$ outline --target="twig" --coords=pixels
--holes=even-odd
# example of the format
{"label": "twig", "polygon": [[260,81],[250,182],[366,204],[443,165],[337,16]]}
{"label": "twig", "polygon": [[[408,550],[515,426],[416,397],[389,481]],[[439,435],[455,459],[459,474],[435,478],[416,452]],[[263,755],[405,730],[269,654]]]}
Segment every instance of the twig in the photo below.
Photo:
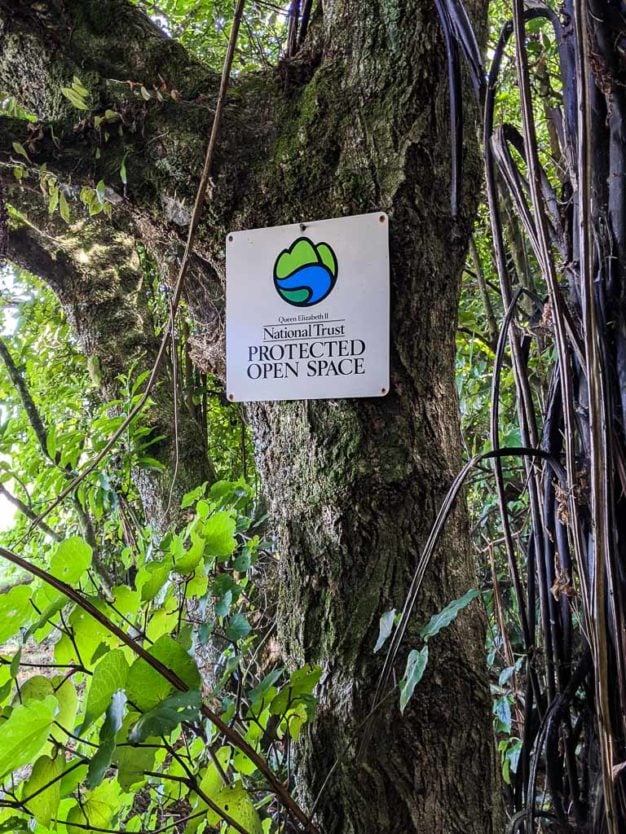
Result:
{"label": "twig", "polygon": [[26,504],[13,494],[2,484],[0,484],[0,493],[14,506],[23,514],[39,527],[47,535],[55,541],[59,542],[63,540],[62,536],[56,532],[43,521],[39,521],[36,513]]}

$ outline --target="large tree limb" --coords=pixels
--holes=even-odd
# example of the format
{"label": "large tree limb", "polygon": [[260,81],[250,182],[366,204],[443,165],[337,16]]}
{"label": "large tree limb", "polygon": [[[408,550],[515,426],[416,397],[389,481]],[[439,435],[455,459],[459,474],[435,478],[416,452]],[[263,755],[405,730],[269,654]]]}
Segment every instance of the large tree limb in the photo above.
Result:
{"label": "large tree limb", "polygon": [[61,87],[70,85],[74,75],[78,75],[91,92],[94,109],[103,108],[111,103],[110,81],[131,82],[151,90],[155,85],[177,90],[182,97],[190,99],[217,89],[218,77],[190,57],[180,44],[166,37],[161,30],[133,5],[115,0],[53,0],[49,3],[19,2],[0,0],[0,29],[3,49],[0,59],[0,88],[17,98],[26,109],[36,114],[40,120],[72,123],[76,115],[70,103],[62,94]]}

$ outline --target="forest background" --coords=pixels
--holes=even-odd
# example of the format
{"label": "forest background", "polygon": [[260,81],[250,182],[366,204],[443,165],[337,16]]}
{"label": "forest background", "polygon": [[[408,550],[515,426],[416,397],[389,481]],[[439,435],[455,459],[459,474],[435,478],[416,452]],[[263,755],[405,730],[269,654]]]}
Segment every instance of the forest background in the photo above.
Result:
{"label": "forest background", "polygon": [[[65,19],[57,4],[3,3],[2,122],[3,243],[5,254],[0,292],[0,499],[3,516],[0,561],[0,831],[236,831],[254,834],[300,830],[365,831],[370,784],[353,776],[389,716],[399,735],[420,723],[440,691],[466,674],[456,662],[463,652],[480,668],[484,651],[490,715],[478,731],[484,790],[476,809],[423,810],[410,824],[442,831],[619,831],[626,818],[622,784],[624,731],[622,500],[626,478],[623,413],[624,64],[624,3],[498,3],[472,5],[477,31],[455,0],[429,5],[427,33],[439,58],[440,145],[450,217],[463,228],[452,247],[463,264],[454,361],[463,446],[447,458],[441,493],[426,500],[419,551],[399,586],[377,601],[357,639],[368,660],[359,673],[370,685],[326,757],[329,735],[316,736],[316,715],[342,715],[341,684],[331,680],[333,645],[323,633],[334,613],[315,597],[314,560],[285,577],[284,558],[305,545],[277,514],[271,489],[290,460],[289,444],[308,442],[287,425],[296,411],[269,418],[227,402],[221,380],[221,293],[202,281],[214,250],[193,246],[196,186],[206,160],[198,204],[215,224],[225,202],[216,179],[236,174],[233,125],[204,156],[208,127],[218,131],[220,104],[242,105],[236,119],[259,118],[250,102],[267,94],[254,79],[271,77],[283,93],[310,85],[326,23],[322,4],[188,0],[139,1],[111,3],[106,26],[68,4],[74,25],[63,62],[51,72],[17,53],[39,43],[33,32],[50,32],[52,51],[65,45]],[[108,36],[150,51],[164,48],[159,30],[186,50],[168,52],[170,75],[102,80]],[[452,507],[464,481],[473,564],[439,589],[423,581],[445,523],[465,541],[466,523]],[[420,767],[438,767],[452,785],[466,755],[452,733]],[[370,829],[409,832],[413,785],[397,788],[406,810]],[[294,620],[319,619],[318,652],[310,658]],[[355,426],[349,413],[321,426],[349,447]],[[153,177],[181,184],[146,211]],[[160,155],[159,142],[184,112],[184,136]],[[268,427],[285,431],[285,447],[263,457]],[[296,107],[306,140],[329,141],[313,134],[303,94]],[[306,486],[314,526],[325,496]],[[287,195],[290,184],[291,150],[278,150]],[[386,778],[402,782],[393,747]],[[63,137],[44,113],[63,113]],[[377,165],[382,194],[394,174]],[[143,204],[130,222],[123,214],[133,200]],[[374,4],[385,23],[396,5]],[[479,694],[470,708],[484,713],[486,698]],[[490,725],[498,760],[492,775]],[[400,234],[403,253],[419,246]]]}

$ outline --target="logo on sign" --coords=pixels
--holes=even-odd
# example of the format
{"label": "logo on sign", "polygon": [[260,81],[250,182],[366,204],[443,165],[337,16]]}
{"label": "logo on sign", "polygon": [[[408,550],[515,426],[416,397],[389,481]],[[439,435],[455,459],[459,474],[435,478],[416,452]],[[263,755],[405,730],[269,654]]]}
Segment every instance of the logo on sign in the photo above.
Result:
{"label": "logo on sign", "polygon": [[315,244],[307,237],[300,237],[294,241],[290,248],[282,251],[275,261],[273,275],[274,285],[281,298],[290,305],[298,307],[311,307],[326,299],[334,288],[337,279],[338,265],[334,250],[326,243]]}

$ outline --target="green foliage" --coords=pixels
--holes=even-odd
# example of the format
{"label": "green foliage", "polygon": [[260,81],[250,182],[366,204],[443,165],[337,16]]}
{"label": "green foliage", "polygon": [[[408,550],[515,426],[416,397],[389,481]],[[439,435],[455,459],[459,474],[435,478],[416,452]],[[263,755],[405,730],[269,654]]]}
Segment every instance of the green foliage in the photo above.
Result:
{"label": "green foliage", "polygon": [[[420,636],[424,644],[420,649],[413,649],[409,652],[404,673],[399,685],[400,693],[400,712],[404,713],[417,685],[421,681],[426,669],[429,656],[428,641],[452,624],[460,612],[481,594],[475,589],[470,589],[461,597],[452,601],[439,612],[432,616],[427,625],[420,630]],[[395,617],[392,610],[381,617],[380,632],[375,651],[377,651],[391,633]]]}
{"label": "green foliage", "polygon": [[479,591],[476,589],[471,589],[458,599],[452,601],[439,612],[432,617],[428,623],[420,632],[421,638],[426,642],[452,623],[463,609],[473,600],[479,596]]}
{"label": "green foliage", "polygon": [[78,583],[90,566],[92,561],[92,548],[78,536],[73,536],[64,540],[56,549],[50,560],[49,572],[53,576],[69,584]]}
{"label": "green foliage", "polygon": [[39,824],[44,827],[48,827],[57,813],[61,799],[61,783],[60,778],[64,771],[65,762],[62,756],[58,755],[54,759],[47,756],[41,756],[35,761],[30,776],[23,786],[21,800]]}
{"label": "green foliage", "polygon": [[119,649],[113,649],[102,657],[95,667],[88,689],[84,718],[81,729],[85,731],[108,707],[114,694],[125,688],[129,670],[129,665],[123,651]]}
{"label": "green foliage", "polygon": [[70,87],[62,87],[61,90],[62,94],[68,99],[75,108],[82,111],[86,111],[90,109],[89,100],[89,91],[84,86],[78,77],[74,76],[72,83]]}
{"label": "green foliage", "polygon": [[[156,23],[198,57],[216,69],[221,69],[231,30],[234,6],[230,0],[188,0],[136,0],[137,4],[145,10]],[[244,12],[244,22],[240,32],[235,63],[235,71],[255,70],[261,67],[276,63],[283,50],[287,27],[287,13],[277,4],[249,3]]]}
{"label": "green foliage", "polygon": [[422,678],[428,662],[428,645],[425,645],[419,650],[414,649],[409,652],[405,671],[400,683],[400,710],[403,713],[414,692],[416,686]]}
{"label": "green foliage", "polygon": [[[314,690],[322,674],[319,668],[308,666],[290,673],[258,662],[264,635],[251,629],[256,617],[254,579],[264,554],[260,538],[252,532],[254,508],[250,487],[242,481],[200,487],[183,498],[187,521],[155,542],[151,536],[135,557],[134,582],[118,584],[99,599],[93,581],[85,578],[91,563],[92,549],[75,534],[49,550],[48,571],[84,594],[96,608],[98,619],[39,580],[0,595],[0,606],[9,600],[16,616],[3,618],[14,648],[5,647],[0,680],[0,781],[10,779],[17,797],[0,812],[0,822],[26,828],[30,818],[43,828],[60,823],[70,832],[84,831],[84,827],[150,831],[157,816],[191,810],[187,832],[213,827],[235,832],[232,823],[221,827],[222,815],[251,834],[279,831],[266,806],[271,794],[256,763],[205,719],[204,704],[216,708],[223,721],[233,724],[258,755],[268,756],[280,779],[286,776],[289,742],[315,714]],[[201,666],[203,630],[207,623],[223,647],[220,676]],[[50,603],[29,632],[19,636],[25,606],[33,599]],[[48,672],[26,678],[22,660],[36,648],[47,656]],[[164,674],[138,653],[140,647],[168,670]],[[112,630],[115,625],[129,635],[130,643],[122,643]],[[135,795],[141,795],[141,814],[137,815]],[[52,646],[47,639],[51,632],[60,636]]]}
{"label": "green foliage", "polygon": [[7,709],[9,713],[0,726],[0,779],[37,758],[46,744],[51,726],[58,709],[58,701],[52,694],[42,698],[32,697],[25,703]]}

